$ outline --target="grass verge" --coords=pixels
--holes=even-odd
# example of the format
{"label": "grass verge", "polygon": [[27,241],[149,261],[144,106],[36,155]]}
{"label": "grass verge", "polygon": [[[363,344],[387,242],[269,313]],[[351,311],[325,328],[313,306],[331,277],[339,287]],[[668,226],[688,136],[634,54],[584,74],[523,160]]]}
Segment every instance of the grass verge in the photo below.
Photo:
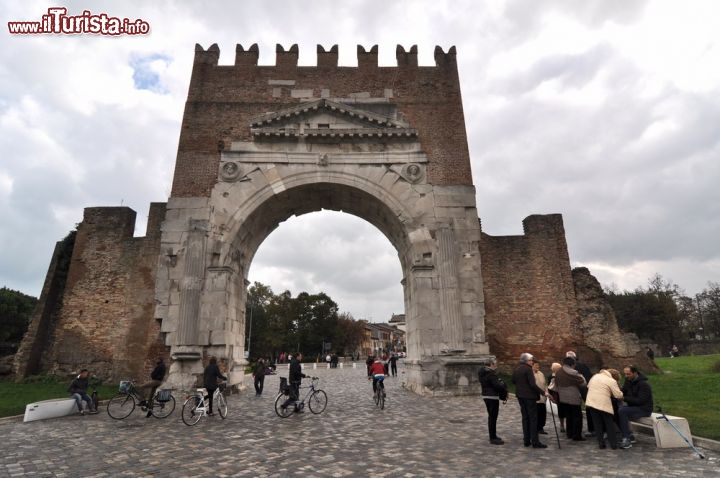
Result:
{"label": "grass verge", "polygon": [[720,440],[720,374],[713,369],[720,360],[720,354],[715,355],[695,356],[656,359],[656,363],[663,370],[662,374],[649,375],[649,381],[652,386],[655,406],[661,406],[663,411],[669,415],[680,416],[688,420],[692,434],[701,437]]}
{"label": "grass verge", "polygon": [[[40,377],[32,377],[21,383],[5,380],[0,381],[0,417],[4,417],[24,414],[26,405],[37,401],[58,398],[70,398],[67,389],[71,380],[64,381],[54,376],[44,376]],[[97,388],[100,400],[108,399],[117,393],[117,387],[113,385],[101,385]],[[92,386],[88,392],[92,393]]]}

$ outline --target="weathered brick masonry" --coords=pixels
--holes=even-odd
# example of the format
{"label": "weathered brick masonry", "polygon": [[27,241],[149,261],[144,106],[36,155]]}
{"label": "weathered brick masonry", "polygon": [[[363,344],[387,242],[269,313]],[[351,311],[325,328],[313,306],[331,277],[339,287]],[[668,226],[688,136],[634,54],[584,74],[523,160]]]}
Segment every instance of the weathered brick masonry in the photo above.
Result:
{"label": "weathered brick masonry", "polygon": [[198,44],[195,51],[195,59],[181,133],[172,191],[174,197],[208,196],[217,180],[217,171],[220,158],[219,149],[229,146],[232,141],[250,140],[249,122],[251,118],[268,111],[275,111],[298,104],[298,93],[318,98],[328,95],[351,99],[387,97],[418,132],[420,143],[429,160],[428,182],[439,185],[472,185],[472,179],[454,46],[446,54],[437,46],[435,53],[436,67],[418,66],[416,46],[407,52],[399,45],[396,52],[398,67],[379,67],[377,45],[368,52],[358,45],[358,67],[337,67],[337,45],[328,52],[318,46],[318,67],[297,67],[298,51],[296,44],[286,51],[278,44],[276,54],[276,66],[258,66],[258,46],[254,45],[246,51],[237,45],[235,66],[218,66],[220,51],[216,44],[204,51]]}
{"label": "weathered brick masonry", "polygon": [[16,365],[18,374],[22,376],[43,372],[67,375],[85,366],[101,377],[145,379],[152,356],[160,354],[167,355],[159,333],[159,325],[153,319],[155,274],[159,252],[160,224],[164,216],[165,203],[152,203],[150,210],[146,237],[133,237],[136,213],[128,207],[106,207],[86,208],[83,220],[78,227],[70,261],[66,270],[50,269],[41,298],[56,295],[52,281],[58,274],[66,277],[61,299],[45,309],[39,306],[30,324],[43,323],[42,313],[54,315],[52,323],[47,318],[37,331],[32,325],[23,342]]}

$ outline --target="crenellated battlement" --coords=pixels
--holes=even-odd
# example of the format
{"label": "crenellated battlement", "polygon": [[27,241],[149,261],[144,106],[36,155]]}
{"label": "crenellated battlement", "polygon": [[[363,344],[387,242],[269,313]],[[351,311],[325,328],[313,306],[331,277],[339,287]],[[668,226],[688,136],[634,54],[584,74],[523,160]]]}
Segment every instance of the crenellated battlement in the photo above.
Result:
{"label": "crenellated battlement", "polygon": [[[287,50],[281,45],[277,43],[276,48],[275,68],[281,69],[298,68],[299,48],[295,43]],[[234,66],[239,67],[258,67],[259,49],[257,44],[253,44],[247,49],[237,43]],[[417,45],[412,45],[408,51],[401,45],[397,45],[396,50],[397,68],[418,68],[418,50]],[[220,50],[217,44],[213,44],[206,50],[199,44],[195,45],[195,64],[218,66]],[[328,50],[318,43],[317,48],[317,60],[316,67],[323,69],[338,67],[338,45],[334,45]],[[359,69],[378,68],[378,45],[373,45],[368,51],[363,45],[357,45],[357,60]],[[456,67],[456,49],[454,45],[445,52],[440,46],[436,46],[434,50],[435,67],[443,68],[448,67]]]}
{"label": "crenellated battlement", "polygon": [[316,66],[298,64],[300,51],[298,44],[275,46],[275,64],[270,66],[267,58],[261,60],[259,44],[236,45],[234,63],[219,64],[220,49],[216,43],[205,49],[199,44],[195,46],[193,70],[188,91],[188,106],[185,111],[173,186],[173,196],[199,197],[209,194],[216,182],[219,158],[218,144],[228,145],[240,141],[253,141],[258,138],[251,125],[255,118],[273,112],[283,111],[321,100],[350,105],[366,112],[399,115],[423,149],[428,159],[427,179],[434,184],[463,185],[472,183],[455,46],[445,51],[438,45],[434,51],[434,65],[419,66],[418,45],[395,47],[396,65],[379,66],[379,45],[356,45],[357,66],[339,66],[339,48],[337,44],[330,46],[316,45]]}

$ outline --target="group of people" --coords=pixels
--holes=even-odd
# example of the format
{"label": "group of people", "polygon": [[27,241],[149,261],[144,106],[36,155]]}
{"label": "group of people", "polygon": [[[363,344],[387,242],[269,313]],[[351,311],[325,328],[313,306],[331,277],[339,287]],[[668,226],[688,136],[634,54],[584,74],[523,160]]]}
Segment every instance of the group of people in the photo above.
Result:
{"label": "group of people", "polygon": [[[167,369],[163,357],[158,357],[150,374],[150,379],[134,388],[140,400],[139,405],[143,410],[147,410],[146,418],[152,416],[151,410],[153,397],[165,378]],[[83,402],[87,403],[88,413],[93,414],[98,413],[97,406],[97,401],[87,394],[89,383],[89,373],[88,369],[82,369],[78,375],[72,381],[68,389],[69,394],[76,402],[78,411],[81,415],[85,414]],[[228,380],[221,372],[215,357],[210,357],[208,364],[204,369],[203,376],[203,384],[209,395],[209,410],[208,415],[213,415],[213,393],[218,387],[218,380]]]}
{"label": "group of people", "polygon": [[[523,442],[525,447],[546,448],[546,444],[541,442],[539,436],[545,434],[546,414],[548,398],[557,405],[561,433],[565,433],[567,438],[574,441],[584,441],[588,438],[596,437],[599,448],[630,448],[635,441],[629,424],[633,420],[651,415],[653,407],[652,390],[646,377],[633,365],[624,366],[623,372],[625,379],[621,388],[619,371],[604,367],[593,375],[587,365],[579,361],[574,351],[568,351],[561,363],[553,363],[551,367],[552,374],[549,381],[540,369],[540,364],[531,353],[521,353],[519,365],[513,370],[512,379],[522,418]],[[497,362],[493,359],[480,369],[478,374],[484,400],[488,414],[488,428],[490,444],[501,445],[505,442],[497,435],[497,423],[500,401],[507,403],[508,387],[496,372]],[[583,435],[582,406],[584,402],[589,432]],[[622,438],[617,440],[618,429]]]}
{"label": "group of people", "polygon": [[327,354],[325,358],[326,363],[328,363],[331,369],[332,368],[338,368],[339,358],[339,356],[335,353],[331,353],[333,354]]}

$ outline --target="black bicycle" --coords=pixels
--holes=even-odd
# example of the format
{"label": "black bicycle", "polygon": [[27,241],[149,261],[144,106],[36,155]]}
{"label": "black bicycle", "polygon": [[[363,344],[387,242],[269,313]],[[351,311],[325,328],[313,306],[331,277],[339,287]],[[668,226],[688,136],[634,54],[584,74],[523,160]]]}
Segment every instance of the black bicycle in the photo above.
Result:
{"label": "black bicycle", "polygon": [[384,376],[378,376],[376,383],[376,388],[374,394],[374,399],[375,403],[380,409],[384,409],[385,403],[386,395],[384,387]]}
{"label": "black bicycle", "polygon": [[316,388],[319,377],[311,377],[311,384],[307,387],[302,387],[309,389],[302,401],[297,400],[291,400],[285,407],[284,405],[290,394],[290,389],[284,377],[281,380],[281,385],[280,390],[275,400],[275,411],[277,415],[283,418],[287,418],[296,410],[303,410],[306,400],[310,411],[314,414],[320,414],[325,410],[328,400],[327,395],[323,390]]}
{"label": "black bicycle", "polygon": [[[132,413],[136,406],[142,402],[135,387],[134,381],[120,381],[119,394],[114,397],[108,402],[107,409],[108,414],[111,418],[119,420],[127,418]],[[149,411],[156,418],[165,418],[171,414],[175,409],[176,403],[170,389],[159,389],[148,403],[141,406],[142,411]]]}

